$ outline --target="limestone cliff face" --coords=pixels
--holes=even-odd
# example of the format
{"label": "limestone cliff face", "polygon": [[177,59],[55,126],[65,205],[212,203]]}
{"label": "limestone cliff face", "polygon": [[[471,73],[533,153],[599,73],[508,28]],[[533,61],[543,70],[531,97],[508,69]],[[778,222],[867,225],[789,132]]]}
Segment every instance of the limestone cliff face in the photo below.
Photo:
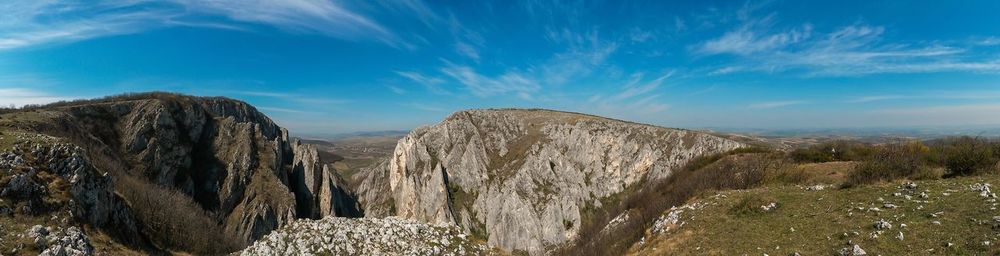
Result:
{"label": "limestone cliff face", "polygon": [[357,217],[361,215],[358,211],[358,206],[356,201],[345,186],[345,182],[338,174],[322,157],[315,146],[310,144],[303,144],[300,140],[295,140],[292,150],[294,157],[292,163],[291,177],[293,191],[296,195],[299,217],[316,219],[324,216],[347,217]]}
{"label": "limestone cliff face", "polygon": [[523,250],[535,254],[573,238],[581,224],[581,215],[585,210],[602,207],[600,201],[646,179],[662,179],[696,156],[726,151],[744,146],[738,142],[698,132],[657,127],[578,114],[543,110],[473,110],[455,113],[438,125],[416,129],[399,142],[387,167],[387,175],[370,173],[367,181],[387,178],[391,198],[378,198],[370,193],[379,186],[362,184],[359,192],[367,208],[380,208],[372,205],[389,203],[397,216],[439,224],[457,224],[468,232],[486,237],[490,245],[510,250]]}
{"label": "limestone cliff face", "polygon": [[344,210],[338,207],[352,207],[353,199],[343,190],[340,178],[321,163],[322,159],[314,148],[289,139],[288,132],[252,106],[243,102],[224,98],[194,97],[170,94],[149,94],[51,107],[44,110],[58,117],[53,121],[38,125],[35,129],[47,133],[70,138],[88,151],[97,152],[114,161],[119,161],[127,174],[161,186],[176,188],[192,198],[206,210],[221,215],[219,221],[229,230],[249,242],[257,239],[296,218],[318,218],[329,215],[344,216],[356,213],[356,207]]}
{"label": "limestone cliff face", "polygon": [[391,216],[395,215],[395,205],[393,201],[393,195],[389,189],[388,172],[388,158],[374,164],[359,171],[358,175],[364,175],[360,178],[361,182],[357,187],[358,199],[360,205],[363,209],[365,217],[374,217],[379,218]]}

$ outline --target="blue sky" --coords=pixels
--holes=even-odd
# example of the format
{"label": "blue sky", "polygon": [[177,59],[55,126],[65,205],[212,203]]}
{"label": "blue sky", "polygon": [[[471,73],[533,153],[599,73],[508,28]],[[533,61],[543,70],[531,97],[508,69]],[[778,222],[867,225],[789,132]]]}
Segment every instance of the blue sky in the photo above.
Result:
{"label": "blue sky", "polygon": [[649,1],[431,1],[409,0],[361,1],[112,0],[108,1],[6,0],[0,6],[0,105],[39,103],[136,91],[164,90],[199,95],[220,95],[248,101],[294,132],[308,134],[404,129],[437,122],[453,111],[472,108],[531,107],[576,111],[672,127],[824,128],[935,125],[1000,125],[1000,1]]}

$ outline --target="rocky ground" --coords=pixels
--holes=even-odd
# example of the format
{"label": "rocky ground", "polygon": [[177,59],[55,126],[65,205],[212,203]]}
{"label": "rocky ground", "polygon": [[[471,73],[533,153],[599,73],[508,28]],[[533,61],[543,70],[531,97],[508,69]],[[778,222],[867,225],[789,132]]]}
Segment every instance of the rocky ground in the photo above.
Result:
{"label": "rocky ground", "polygon": [[0,255],[38,254],[43,255],[93,255],[95,251],[87,234],[78,226],[80,222],[107,224],[111,222],[112,215],[121,213],[112,194],[111,181],[105,176],[93,169],[84,157],[80,148],[53,137],[44,135],[7,131],[0,138],[0,142],[11,146],[0,153]]}
{"label": "rocky ground", "polygon": [[[631,253],[638,255],[734,255],[739,254],[780,255],[991,255],[1000,252],[1000,213],[996,196],[992,191],[992,184],[1000,184],[1000,176],[993,175],[914,182],[900,182],[845,189],[828,186],[785,186],[739,191],[728,191],[690,201],[687,205],[676,207],[666,212],[647,233],[643,240],[633,246]],[[743,208],[756,209],[749,212],[735,211]]]}
{"label": "rocky ground", "polygon": [[374,218],[354,218],[327,217],[320,220],[299,220],[276,231],[258,241],[238,254],[243,255],[486,255],[497,254],[481,242],[474,240],[454,227],[434,226],[419,222],[391,217],[378,219]]}

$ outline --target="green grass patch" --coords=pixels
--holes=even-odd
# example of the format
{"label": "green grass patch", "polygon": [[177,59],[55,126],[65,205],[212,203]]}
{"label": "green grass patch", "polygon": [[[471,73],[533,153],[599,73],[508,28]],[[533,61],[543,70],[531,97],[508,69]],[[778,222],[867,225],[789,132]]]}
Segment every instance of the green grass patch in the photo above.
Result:
{"label": "green grass patch", "polygon": [[[685,224],[664,234],[648,237],[645,245],[632,249],[639,254],[692,255],[736,255],[749,254],[790,255],[797,252],[803,255],[830,255],[851,243],[859,244],[869,255],[917,255],[936,254],[959,255],[995,255],[1000,249],[996,244],[1000,238],[1000,223],[992,218],[998,215],[997,204],[969,188],[976,183],[1000,184],[1000,175],[981,176],[917,182],[917,189],[904,189],[899,182],[844,189],[830,189],[819,191],[808,191],[796,186],[787,186],[724,192],[719,195],[694,201],[703,205],[703,208],[683,212],[681,219]],[[762,215],[755,207],[773,199],[779,207]],[[873,225],[878,220],[890,221],[893,227],[880,233]],[[903,241],[897,238],[898,232],[903,232]],[[929,198],[921,198],[920,193],[926,193]]]}
{"label": "green grass patch", "polygon": [[744,196],[729,209],[730,213],[737,216],[754,216],[774,211],[777,207],[777,200],[765,194],[749,194]]}

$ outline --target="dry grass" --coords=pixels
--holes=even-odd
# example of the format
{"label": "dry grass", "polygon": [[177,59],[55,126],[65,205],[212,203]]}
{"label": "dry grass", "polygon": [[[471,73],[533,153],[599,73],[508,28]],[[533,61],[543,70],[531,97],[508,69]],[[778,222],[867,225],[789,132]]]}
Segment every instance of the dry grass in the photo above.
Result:
{"label": "dry grass", "polygon": [[[870,255],[996,255],[1000,250],[996,244],[1000,236],[996,231],[992,217],[996,214],[991,203],[968,187],[975,183],[1000,184],[1000,175],[980,176],[917,182],[919,190],[911,191],[901,189],[901,182],[886,183],[849,189],[829,189],[821,191],[807,191],[794,186],[783,186],[724,192],[719,196],[702,197],[688,203],[698,203],[705,208],[685,211],[680,218],[684,225],[675,227],[666,233],[647,237],[647,243],[631,248],[630,255],[791,255],[796,252],[802,255],[833,255],[835,251],[848,246],[849,241],[858,244]],[[773,198],[780,205],[773,211],[748,215],[736,215],[730,210],[740,206],[746,197]],[[881,219],[891,222],[893,227],[875,238],[871,237],[874,222]],[[892,193],[916,194],[925,190],[930,195],[929,199],[908,200]],[[897,208],[882,208],[884,203],[893,203]],[[896,238],[898,232],[905,234],[903,241]],[[983,241],[991,241],[991,246],[984,245]],[[932,213],[939,213],[939,217],[931,217]],[[868,211],[878,207],[881,211]],[[906,228],[900,228],[900,224],[907,224]],[[931,222],[938,221],[940,225]]]}

